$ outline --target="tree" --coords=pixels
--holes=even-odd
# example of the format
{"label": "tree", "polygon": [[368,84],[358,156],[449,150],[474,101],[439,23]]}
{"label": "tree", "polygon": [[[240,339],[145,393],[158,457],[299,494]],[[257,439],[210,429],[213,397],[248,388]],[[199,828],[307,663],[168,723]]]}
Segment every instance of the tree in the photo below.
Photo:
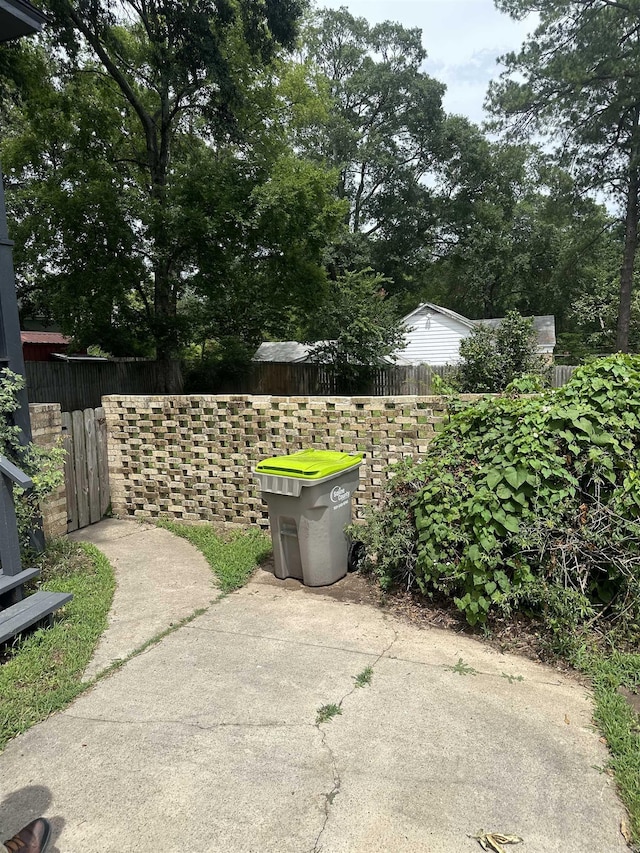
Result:
{"label": "tree", "polygon": [[[561,347],[577,350],[577,356],[582,358],[586,355],[608,353],[612,352],[615,346],[619,295],[619,283],[613,274],[608,278],[602,278],[591,290],[586,290],[575,299],[571,306],[570,313],[571,322],[576,331],[576,340],[562,336],[559,342]],[[640,351],[640,293],[637,286],[633,287],[629,336],[630,349],[636,352]],[[637,271],[634,284],[637,285]],[[570,363],[576,363],[575,357]]]}
{"label": "tree", "polygon": [[625,231],[620,274],[616,345],[619,350],[628,351],[633,273],[638,244],[640,168],[640,75],[636,60],[640,36],[640,7],[635,0],[547,0],[496,0],[497,7],[519,19],[532,11],[539,13],[539,26],[518,54],[508,54],[503,60],[507,67],[501,81],[491,86],[489,99],[492,109],[521,134],[541,133],[558,139],[558,160],[571,165],[587,188],[611,191],[625,206]]}
{"label": "tree", "polygon": [[23,308],[49,311],[81,344],[97,343],[113,354],[150,354],[164,327],[174,347],[180,342],[238,338],[253,346],[266,335],[300,325],[302,317],[320,303],[326,290],[321,254],[343,219],[344,203],[334,198],[335,175],[291,152],[286,123],[295,120],[293,94],[286,87],[288,67],[274,59],[268,69],[253,69],[245,55],[242,80],[247,86],[236,103],[232,129],[210,125],[194,106],[193,115],[178,125],[171,140],[171,159],[160,212],[170,244],[170,316],[158,316],[152,260],[158,256],[147,223],[158,206],[150,197],[149,172],[140,156],[141,140],[136,113],[123,107],[122,95],[107,75],[80,56],[70,67],[59,64],[57,54],[38,51],[31,58],[38,70],[22,79],[23,109],[13,109],[11,133],[3,152],[11,174],[9,199],[14,217]]}
{"label": "tree", "polygon": [[460,354],[461,360],[457,370],[456,382],[463,393],[497,393],[502,391],[513,381],[533,374],[539,377],[541,383],[545,365],[542,359],[537,353],[536,333],[531,319],[524,318],[516,311],[510,311],[497,328],[481,325],[472,330],[471,334],[460,342]]}
{"label": "tree", "polygon": [[329,366],[336,379],[338,393],[352,393],[364,390],[373,370],[386,360],[394,361],[394,354],[404,345],[405,329],[397,318],[397,313],[393,300],[388,298],[384,288],[388,280],[368,269],[355,272],[347,272],[331,283],[329,295],[322,314],[318,319],[317,331],[321,330],[326,339],[316,344],[311,353],[312,360]]}
{"label": "tree", "polygon": [[149,246],[144,233],[146,191],[130,140],[136,136],[121,110],[121,99],[103,75],[77,72],[55,83],[58,65],[41,50],[31,50],[32,73],[21,81],[22,105],[9,113],[2,155],[7,173],[7,198],[16,245],[17,284],[23,316],[35,313],[60,322],[64,331],[83,345],[98,343],[115,355],[152,355],[155,338],[155,315],[149,265]]}
{"label": "tree", "polygon": [[[52,17],[49,31],[55,36],[58,51],[64,50],[69,68],[90,75],[103,97],[115,98],[121,119],[115,126],[122,136],[122,152],[116,163],[127,162],[135,176],[134,191],[141,203],[135,212],[136,252],[150,285],[143,285],[157,357],[161,360],[175,356],[179,342],[177,308],[188,270],[185,264],[185,246],[179,237],[181,216],[174,203],[176,161],[194,129],[214,147],[230,140],[240,141],[243,136],[243,106],[262,68],[272,61],[281,47],[292,48],[302,4],[297,0],[270,0],[264,3],[239,3],[196,0],[187,4],[168,0],[75,3],[70,0],[50,0],[48,7]],[[125,197],[131,177],[124,179]]]}
{"label": "tree", "polygon": [[599,275],[608,276],[611,270],[599,268],[611,242],[615,224],[602,205],[580,195],[570,174],[550,162],[543,152],[530,145],[516,145],[489,140],[482,131],[460,116],[447,119],[447,156],[442,165],[438,183],[442,212],[435,239],[437,259],[427,273],[423,294],[425,298],[452,308],[472,318],[502,316],[513,307],[524,314],[554,313],[559,330],[567,326],[571,302],[584,292],[592,290]]}
{"label": "tree", "polygon": [[349,202],[345,219],[349,234],[334,246],[328,269],[334,277],[343,270],[357,270],[369,265],[391,277],[390,288],[394,293],[411,286],[428,253],[425,249],[435,217],[435,205],[426,178],[434,171],[441,155],[440,140],[444,116],[441,103],[444,86],[420,70],[426,56],[421,40],[421,31],[386,22],[372,26],[343,9],[317,12],[304,34],[304,48],[309,78],[320,96],[329,95],[328,115],[298,138],[304,150],[338,170],[337,195]]}
{"label": "tree", "polygon": [[[298,336],[308,317],[319,311],[327,294],[326,273],[322,264],[325,247],[341,225],[345,205],[333,195],[334,175],[284,149],[270,162],[243,161],[234,156],[205,159],[200,168],[186,169],[181,185],[185,206],[193,204],[193,214],[188,227],[193,240],[191,287],[198,296],[207,337],[233,336],[254,347],[266,337]],[[221,197],[225,204],[215,205]]]}

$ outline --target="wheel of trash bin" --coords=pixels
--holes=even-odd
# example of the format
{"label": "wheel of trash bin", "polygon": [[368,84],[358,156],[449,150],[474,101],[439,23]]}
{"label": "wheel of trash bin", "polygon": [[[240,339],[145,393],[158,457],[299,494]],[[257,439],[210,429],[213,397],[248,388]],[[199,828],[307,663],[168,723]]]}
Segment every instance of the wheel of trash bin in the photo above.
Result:
{"label": "wheel of trash bin", "polygon": [[349,572],[353,572],[358,571],[365,556],[365,547],[363,543],[359,541],[352,541],[349,547],[347,567]]}

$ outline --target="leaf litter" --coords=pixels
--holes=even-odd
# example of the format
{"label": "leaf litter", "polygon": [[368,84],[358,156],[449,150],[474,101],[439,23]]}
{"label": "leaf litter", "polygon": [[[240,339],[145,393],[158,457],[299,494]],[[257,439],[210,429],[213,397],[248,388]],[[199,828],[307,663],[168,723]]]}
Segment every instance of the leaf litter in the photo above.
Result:
{"label": "leaf litter", "polygon": [[507,853],[502,845],[508,844],[516,844],[524,842],[521,837],[514,835],[506,835],[501,833],[495,832],[488,833],[480,829],[476,835],[467,836],[477,840],[484,851],[493,851],[493,853]]}

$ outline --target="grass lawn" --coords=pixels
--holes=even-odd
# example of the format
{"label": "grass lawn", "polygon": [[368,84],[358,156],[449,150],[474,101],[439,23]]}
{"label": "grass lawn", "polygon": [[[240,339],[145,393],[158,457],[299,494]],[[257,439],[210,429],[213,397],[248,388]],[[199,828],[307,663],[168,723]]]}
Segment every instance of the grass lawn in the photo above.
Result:
{"label": "grass lawn", "polygon": [[257,529],[232,533],[228,535],[219,534],[209,525],[189,525],[167,520],[160,520],[159,526],[187,540],[202,552],[219,581],[221,592],[228,593],[245,585],[260,562],[271,554],[271,542],[267,534]]}
{"label": "grass lawn", "polygon": [[115,586],[113,571],[105,557],[93,546],[60,539],[53,543],[35,564],[41,567],[39,589],[72,592],[74,599],[56,614],[53,628],[40,629],[5,647],[0,658],[0,751],[8,740],[66,705],[87,687],[80,679],[105,628]]}

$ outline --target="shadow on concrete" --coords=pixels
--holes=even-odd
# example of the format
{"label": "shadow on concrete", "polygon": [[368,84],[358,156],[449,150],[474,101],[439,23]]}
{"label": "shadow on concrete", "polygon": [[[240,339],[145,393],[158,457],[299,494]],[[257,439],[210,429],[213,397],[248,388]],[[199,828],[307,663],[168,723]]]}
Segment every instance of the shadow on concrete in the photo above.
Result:
{"label": "shadow on concrete", "polygon": [[[12,792],[4,797],[0,803],[0,838],[4,840],[10,838],[31,821],[46,814],[53,800],[50,789],[42,785],[29,785]],[[62,853],[56,846],[56,841],[59,837],[65,824],[64,818],[60,816],[47,817],[51,825],[51,840],[47,849],[49,853]]]}

